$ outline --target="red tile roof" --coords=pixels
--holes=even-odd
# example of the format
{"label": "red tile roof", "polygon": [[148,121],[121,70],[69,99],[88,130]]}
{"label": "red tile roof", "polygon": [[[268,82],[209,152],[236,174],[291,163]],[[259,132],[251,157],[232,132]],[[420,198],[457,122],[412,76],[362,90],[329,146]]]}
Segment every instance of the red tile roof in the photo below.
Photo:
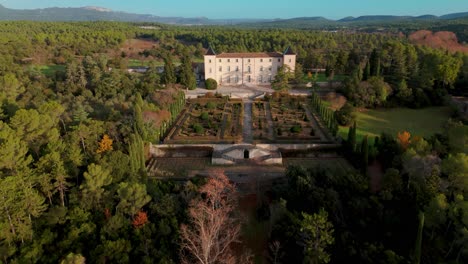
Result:
{"label": "red tile roof", "polygon": [[279,53],[275,52],[261,52],[257,53],[222,53],[216,56],[216,58],[262,58],[279,57],[283,57],[283,55]]}

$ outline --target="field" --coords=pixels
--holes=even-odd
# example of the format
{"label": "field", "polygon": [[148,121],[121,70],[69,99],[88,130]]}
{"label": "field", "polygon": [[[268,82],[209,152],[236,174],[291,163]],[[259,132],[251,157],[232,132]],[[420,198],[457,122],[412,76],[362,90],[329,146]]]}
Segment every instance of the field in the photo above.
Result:
{"label": "field", "polygon": [[[364,135],[377,136],[384,132],[396,136],[397,133],[405,130],[409,132],[413,135],[428,137],[436,133],[442,132],[443,125],[448,119],[450,117],[451,111],[449,107],[429,107],[431,108],[417,109],[400,108],[380,110],[369,110],[367,109],[356,113],[357,115],[357,138],[359,142],[362,139]],[[346,139],[348,131],[348,127],[340,127],[339,135],[343,138]]]}

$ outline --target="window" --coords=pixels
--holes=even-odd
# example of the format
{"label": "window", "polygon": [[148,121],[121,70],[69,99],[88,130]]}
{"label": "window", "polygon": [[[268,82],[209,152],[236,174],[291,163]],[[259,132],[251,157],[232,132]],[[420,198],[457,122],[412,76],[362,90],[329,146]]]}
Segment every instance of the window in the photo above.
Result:
{"label": "window", "polygon": [[259,82],[261,83],[263,80],[263,76],[259,76]]}
{"label": "window", "polygon": [[263,59],[260,59],[260,62],[263,62]]}
{"label": "window", "polygon": [[209,68],[209,73],[212,73],[212,68]]}
{"label": "window", "polygon": [[219,62],[222,62],[221,58],[220,60],[219,58]]}
{"label": "window", "polygon": [[250,82],[251,82],[251,76],[249,74],[247,77],[247,81]]}
{"label": "window", "polygon": [[229,75],[226,79],[227,83],[230,83],[231,81],[230,77]]}
{"label": "window", "polygon": [[222,72],[222,66],[219,67],[219,72]]}
{"label": "window", "polygon": [[236,59],[236,62],[238,62],[238,59]]}
{"label": "window", "polygon": [[263,66],[261,66],[260,69],[260,71],[263,71]]}
{"label": "window", "polygon": [[273,70],[271,69],[273,68],[269,67],[269,71]]}
{"label": "window", "polygon": [[209,63],[211,63],[212,62],[210,58]]}
{"label": "window", "polygon": [[251,72],[251,68],[252,67],[248,66],[247,71],[249,74]]}
{"label": "window", "polygon": [[236,83],[238,83],[239,79],[238,75],[237,77],[236,75],[234,81]]}
{"label": "window", "polygon": [[250,59],[246,60],[250,63]]}
{"label": "window", "polygon": [[289,63],[291,63],[291,59],[289,59]]}
{"label": "window", "polygon": [[236,66],[236,67],[235,71],[238,72],[239,70],[239,66]]}
{"label": "window", "polygon": [[278,62],[281,62],[281,59],[278,59]]}
{"label": "window", "polygon": [[269,62],[272,62],[272,59],[269,59]]}
{"label": "window", "polygon": [[227,66],[227,71],[230,72],[230,66]]}
{"label": "window", "polygon": [[227,59],[227,62],[230,62],[230,59]]}

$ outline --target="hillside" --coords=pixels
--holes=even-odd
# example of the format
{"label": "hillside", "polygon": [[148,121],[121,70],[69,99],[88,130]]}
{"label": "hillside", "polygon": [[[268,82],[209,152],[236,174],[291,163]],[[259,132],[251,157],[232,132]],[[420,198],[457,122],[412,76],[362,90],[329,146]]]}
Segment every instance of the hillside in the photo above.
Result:
{"label": "hillside", "polygon": [[433,48],[441,48],[446,49],[452,52],[463,52],[468,53],[468,46],[465,46],[459,43],[456,34],[452,32],[444,31],[436,32],[434,33],[430,31],[426,30],[421,30],[413,33],[408,37],[412,43],[422,45],[429,46]]}

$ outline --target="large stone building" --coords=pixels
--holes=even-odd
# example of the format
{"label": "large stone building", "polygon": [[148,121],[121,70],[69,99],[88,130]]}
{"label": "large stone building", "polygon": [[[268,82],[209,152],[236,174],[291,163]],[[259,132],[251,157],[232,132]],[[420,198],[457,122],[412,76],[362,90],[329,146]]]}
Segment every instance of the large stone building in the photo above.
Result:
{"label": "large stone building", "polygon": [[283,65],[288,65],[291,71],[295,71],[296,55],[291,48],[287,48],[283,53],[272,52],[254,53],[226,53],[216,54],[212,48],[210,47],[204,57],[204,61],[205,79],[212,78],[222,85],[231,85],[254,84],[258,85],[265,84],[269,84],[275,77],[279,68]]}

